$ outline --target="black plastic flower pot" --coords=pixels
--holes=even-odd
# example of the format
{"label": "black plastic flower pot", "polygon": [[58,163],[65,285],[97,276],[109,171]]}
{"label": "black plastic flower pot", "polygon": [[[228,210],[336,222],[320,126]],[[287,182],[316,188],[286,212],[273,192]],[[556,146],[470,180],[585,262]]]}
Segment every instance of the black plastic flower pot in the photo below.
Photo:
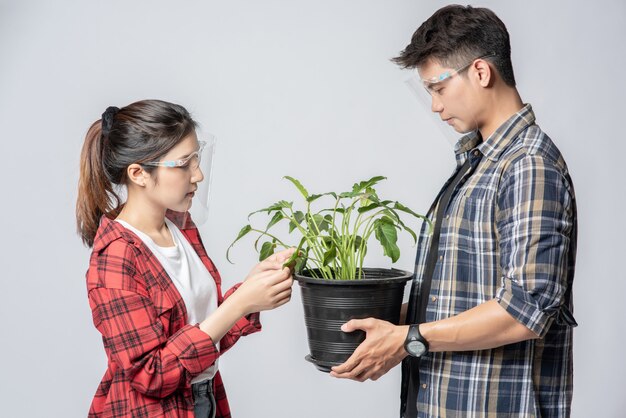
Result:
{"label": "black plastic flower pot", "polygon": [[339,328],[350,319],[378,318],[398,325],[405,285],[412,277],[412,273],[395,269],[363,268],[364,276],[357,280],[332,280],[313,278],[305,271],[294,276],[300,285],[310,354],[304,357],[322,371],[329,372],[331,367],[345,362],[365,338],[365,332],[358,330],[347,334]]}

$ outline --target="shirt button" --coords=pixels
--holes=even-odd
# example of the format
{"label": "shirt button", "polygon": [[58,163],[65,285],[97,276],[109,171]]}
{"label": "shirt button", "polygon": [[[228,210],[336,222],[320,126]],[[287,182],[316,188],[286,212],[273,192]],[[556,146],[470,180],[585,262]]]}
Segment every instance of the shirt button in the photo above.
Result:
{"label": "shirt button", "polygon": [[446,218],[447,220],[450,219],[450,215],[446,215]]}
{"label": "shirt button", "polygon": [[434,303],[437,299],[437,297],[433,296],[432,298],[431,296],[431,299]]}
{"label": "shirt button", "polygon": [[476,150],[473,152],[474,156],[478,156],[479,155],[479,151],[477,150]]}
{"label": "shirt button", "polygon": [[443,260],[443,255],[440,255],[439,259],[440,261]]}
{"label": "shirt button", "polygon": [[425,389],[427,388],[427,384],[423,383],[425,384],[422,384],[422,388]]}

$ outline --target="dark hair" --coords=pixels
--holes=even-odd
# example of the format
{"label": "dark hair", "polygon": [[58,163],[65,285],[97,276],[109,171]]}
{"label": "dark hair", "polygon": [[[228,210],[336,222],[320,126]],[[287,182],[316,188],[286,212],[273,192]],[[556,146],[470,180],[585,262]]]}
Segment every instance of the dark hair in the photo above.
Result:
{"label": "dark hair", "polygon": [[492,11],[486,8],[475,8],[471,6],[449,5],[438,10],[417,29],[413,35],[410,44],[392,61],[404,68],[417,68],[428,60],[433,59],[439,63],[448,67],[457,68],[476,58],[492,54],[496,55],[485,59],[491,62],[507,85],[515,87],[515,80],[511,60],[511,53],[509,35],[505,25]]}
{"label": "dark hair", "polygon": [[[183,139],[194,131],[197,125],[187,110],[182,106],[158,100],[142,100],[121,108],[109,107],[98,121],[94,122],[88,130],[82,150],[80,161],[80,172],[76,210],[77,227],[83,241],[88,247],[92,247],[100,219],[104,214],[114,219],[124,207],[115,187],[125,185],[127,180],[126,168],[131,164],[160,159]],[[156,167],[144,166],[145,170],[152,174]]]}

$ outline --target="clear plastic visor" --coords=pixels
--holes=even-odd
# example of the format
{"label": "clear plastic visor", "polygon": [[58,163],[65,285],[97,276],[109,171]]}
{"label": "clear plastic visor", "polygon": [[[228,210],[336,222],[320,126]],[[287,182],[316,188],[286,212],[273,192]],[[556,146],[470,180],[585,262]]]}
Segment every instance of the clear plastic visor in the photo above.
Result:
{"label": "clear plastic visor", "polygon": [[478,129],[477,123],[472,113],[472,109],[467,95],[462,92],[463,84],[468,80],[463,80],[461,74],[455,73],[437,81],[431,80],[422,80],[416,71],[404,82],[411,91],[430,121],[431,125],[436,127],[436,131],[454,148],[460,138],[469,133]]}
{"label": "clear plastic visor", "polygon": [[193,165],[195,164],[202,174],[203,179],[196,183],[197,188],[190,202],[190,206],[188,212],[192,220],[197,227],[207,222],[209,213],[214,159],[216,144],[216,139],[213,134],[205,133],[198,137],[200,150],[196,158],[194,155],[190,163]]}

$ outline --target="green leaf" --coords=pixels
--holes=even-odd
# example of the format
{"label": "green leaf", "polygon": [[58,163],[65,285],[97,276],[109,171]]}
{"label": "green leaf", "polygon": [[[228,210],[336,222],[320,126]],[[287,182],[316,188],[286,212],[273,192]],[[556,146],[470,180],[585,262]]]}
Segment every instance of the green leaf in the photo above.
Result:
{"label": "green leaf", "polygon": [[235,243],[251,231],[252,229],[251,225],[248,224],[242,228],[238,234],[237,238],[232,242],[227,250],[226,255],[227,261],[228,261],[232,264],[233,264],[229,257],[229,253],[230,249],[234,246]]}
{"label": "green leaf", "polygon": [[390,218],[396,222],[396,226],[398,229],[398,226],[408,232],[412,237],[414,241],[414,243],[417,243],[417,236],[415,232],[403,222],[399,215],[395,210],[388,207],[387,208],[384,213],[390,217]]}
{"label": "green leaf", "polygon": [[344,192],[339,194],[339,197],[342,198],[353,198],[361,196],[363,196],[365,193],[358,191],[354,191],[350,192]]}
{"label": "green leaf", "polygon": [[[363,238],[360,236],[356,236],[354,244],[354,248],[355,254],[359,251],[361,246],[363,243]],[[367,252],[367,244],[365,244],[363,246],[362,253],[363,257]]]}
{"label": "green leaf", "polygon": [[335,246],[332,246],[329,250],[324,253],[323,263],[323,267],[328,265],[335,259],[337,254],[337,250]]}
{"label": "green leaf", "polygon": [[284,219],[284,216],[282,212],[276,212],[268,224],[265,230],[267,231],[274,225],[283,219]]}
{"label": "green leaf", "polygon": [[[312,216],[312,220],[315,224],[316,229],[313,230],[313,232],[317,233],[317,231],[328,231],[329,224],[329,220],[326,219],[326,218],[319,214],[315,214],[313,215]],[[331,216],[330,221],[332,221],[332,217]]]}
{"label": "green leaf", "polygon": [[320,198],[321,197],[328,195],[333,196],[336,200],[337,198],[337,194],[334,192],[327,192],[329,193],[317,194],[311,195],[306,199],[308,203],[310,203]]}
{"label": "green leaf", "polygon": [[293,202],[289,202],[282,200],[276,203],[275,203],[268,207],[261,209],[255,211],[248,214],[248,219],[254,214],[262,212],[267,212],[268,214],[272,212],[273,211],[279,211],[284,208],[290,208],[293,206]]}
{"label": "green leaf", "polygon": [[292,182],[300,192],[305,199],[309,199],[309,194],[305,187],[298,180],[294,178],[289,176],[285,176],[284,178]]}
{"label": "green leaf", "polygon": [[429,227],[428,233],[429,235],[432,231],[432,225],[433,227],[431,220],[426,217],[427,216],[421,215],[416,213],[412,210],[399,202],[396,201],[394,205],[394,209],[396,209],[406,213],[408,213],[419,219],[428,223]]}
{"label": "green leaf", "polygon": [[366,206],[361,206],[363,207],[358,208],[358,213],[364,213],[380,207],[382,206],[380,203],[376,202],[374,203],[372,203]]}
{"label": "green leaf", "polygon": [[[287,267],[291,265],[294,261],[299,260],[302,256],[303,258],[302,251],[302,247],[306,241],[306,237],[303,237],[292,255],[283,265],[283,267]],[[308,248],[304,256],[305,260],[308,253]],[[298,262],[296,262],[296,271],[298,272],[301,270],[297,270]]]}
{"label": "green leaf", "polygon": [[387,217],[383,217],[375,222],[375,238],[383,245],[384,255],[389,256],[394,263],[399,259],[400,253],[399,247],[397,245],[397,233],[396,226],[391,219]]}
{"label": "green leaf", "polygon": [[[309,224],[309,229],[313,234],[318,235],[318,230],[321,234],[321,232],[328,231],[329,221],[324,217],[317,213],[314,215],[310,215],[308,220]],[[332,222],[332,215],[330,219]]]}
{"label": "green leaf", "polygon": [[363,238],[360,236],[356,236],[354,243],[355,249],[356,251],[360,247],[363,241]]}
{"label": "green leaf", "polygon": [[298,258],[295,266],[295,272],[298,273],[302,272],[306,264],[308,259],[306,256],[303,256]]}
{"label": "green leaf", "polygon": [[332,237],[328,236],[321,236],[320,238],[325,248],[329,248],[334,245]]}
{"label": "green leaf", "polygon": [[353,192],[358,192],[370,188],[374,185],[381,181],[386,179],[386,177],[382,176],[375,176],[368,180],[364,181],[362,181],[353,185]]}
{"label": "green leaf", "polygon": [[251,225],[248,224],[243,227],[238,234],[238,235],[234,242],[233,243],[239,240],[240,239],[252,230],[252,229]]}
{"label": "green leaf", "polygon": [[269,242],[269,241],[262,244],[261,250],[259,254],[259,261],[262,261],[273,254],[274,254],[274,250],[276,247],[276,243],[274,242]]}
{"label": "green leaf", "polygon": [[296,211],[294,214],[294,217],[297,223],[292,222],[294,221],[290,221],[289,226],[289,233],[291,233],[295,228],[296,230],[298,224],[301,224],[305,217],[304,213],[300,211]]}

